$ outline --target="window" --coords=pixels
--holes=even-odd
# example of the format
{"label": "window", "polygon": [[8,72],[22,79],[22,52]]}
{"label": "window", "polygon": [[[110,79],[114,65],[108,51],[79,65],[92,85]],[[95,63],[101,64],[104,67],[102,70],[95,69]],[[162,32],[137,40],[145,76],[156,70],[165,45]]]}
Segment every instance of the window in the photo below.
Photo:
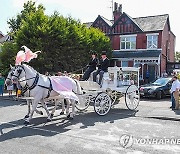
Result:
{"label": "window", "polygon": [[147,49],[157,49],[158,45],[158,35],[147,35]]}
{"label": "window", "polygon": [[122,62],[121,66],[124,67],[128,67],[128,61],[122,61]]}
{"label": "window", "polygon": [[125,36],[121,37],[121,44],[120,42],[121,46],[121,49],[136,49],[136,36]]}

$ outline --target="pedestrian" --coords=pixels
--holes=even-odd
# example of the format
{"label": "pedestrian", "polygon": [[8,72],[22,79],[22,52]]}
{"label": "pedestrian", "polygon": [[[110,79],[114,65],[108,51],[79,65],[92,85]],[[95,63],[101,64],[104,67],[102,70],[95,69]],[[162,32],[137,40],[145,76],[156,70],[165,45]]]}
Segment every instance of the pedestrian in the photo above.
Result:
{"label": "pedestrian", "polygon": [[63,75],[65,76],[68,76],[67,70],[66,72],[65,70]]}
{"label": "pedestrian", "polygon": [[5,79],[4,78],[0,72],[0,95],[3,96],[4,90]]}
{"label": "pedestrian", "polygon": [[99,62],[98,69],[97,71],[93,73],[93,81],[96,82],[98,81],[96,81],[97,79],[96,80],[98,73],[99,75],[99,79],[98,83],[101,87],[102,77],[103,79],[103,74],[106,72],[108,72],[109,63],[109,59],[108,59],[105,51],[102,51],[101,58]]}
{"label": "pedestrian", "polygon": [[49,72],[48,71],[46,72],[45,73],[46,76],[50,76]]}
{"label": "pedestrian", "polygon": [[59,71],[57,74],[58,76],[62,76],[63,75],[62,72]]}
{"label": "pedestrian", "polygon": [[19,81],[18,83],[17,81],[16,87],[17,85],[17,91],[16,96],[17,98],[21,97],[22,92],[22,88]]}
{"label": "pedestrian", "polygon": [[95,70],[96,70],[96,67],[98,63],[98,60],[96,52],[92,52],[91,54],[91,58],[89,64],[88,62],[87,68],[81,80],[84,81],[88,80],[90,76],[91,73]]}
{"label": "pedestrian", "polygon": [[13,84],[9,85],[7,85],[7,90],[10,98],[11,95],[12,97],[12,93],[14,89],[13,86]]}
{"label": "pedestrian", "polygon": [[173,111],[175,109],[178,110],[179,108],[179,95],[180,83],[178,79],[177,80],[177,76],[173,76],[172,81],[172,86],[170,90],[171,94],[172,107],[171,105],[170,109],[171,107]]}
{"label": "pedestrian", "polygon": [[150,75],[148,70],[147,70],[145,75],[146,81],[146,83],[149,83],[149,79]]}
{"label": "pedestrian", "polygon": [[15,82],[13,82],[13,88],[15,92],[16,97],[18,92],[17,83]]}
{"label": "pedestrian", "polygon": [[167,75],[166,70],[164,70],[162,74],[162,77],[168,77],[168,73]]}

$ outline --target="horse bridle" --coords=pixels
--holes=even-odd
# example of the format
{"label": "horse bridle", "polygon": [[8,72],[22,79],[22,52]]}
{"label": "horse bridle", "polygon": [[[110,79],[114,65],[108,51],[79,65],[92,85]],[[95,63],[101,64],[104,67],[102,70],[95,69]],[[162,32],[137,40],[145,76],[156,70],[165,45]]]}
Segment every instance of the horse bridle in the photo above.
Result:
{"label": "horse bridle", "polygon": [[[39,78],[39,72],[38,74],[37,72],[35,77],[27,78],[29,79],[20,80],[19,78],[22,72],[21,68],[20,70],[17,70],[18,74],[19,75],[14,75],[12,71],[11,74],[11,76],[13,76],[17,78],[19,82],[29,81],[27,80],[35,79],[32,85],[30,87],[27,83],[27,82],[26,83],[24,87],[22,87],[22,92],[23,94],[27,91],[29,90],[29,94],[30,96],[30,92],[33,88],[34,89],[38,82]],[[25,73],[26,75],[26,72],[23,66],[19,65],[15,67],[21,67]]]}
{"label": "horse bridle", "polygon": [[[13,71],[11,75],[14,76],[19,80],[21,81],[18,82],[22,82],[30,80],[31,79],[35,79],[32,85],[30,87],[27,83],[27,82],[25,83],[27,84],[23,87],[21,88],[23,88],[22,91],[23,94],[27,91],[29,90],[29,97],[30,95],[30,91],[36,87],[39,79],[39,72],[38,74],[37,72],[35,77],[32,77],[27,79],[21,80],[19,78],[22,72],[22,70],[17,70],[18,74],[17,76],[13,74]],[[48,94],[46,98],[48,98],[50,95],[51,90],[52,92],[52,84],[50,78],[48,77],[50,83],[50,87],[46,87],[42,85],[38,85],[38,86],[43,88],[48,89]],[[26,75],[26,72],[23,66],[19,65],[15,67],[19,67],[18,66],[22,68]]]}

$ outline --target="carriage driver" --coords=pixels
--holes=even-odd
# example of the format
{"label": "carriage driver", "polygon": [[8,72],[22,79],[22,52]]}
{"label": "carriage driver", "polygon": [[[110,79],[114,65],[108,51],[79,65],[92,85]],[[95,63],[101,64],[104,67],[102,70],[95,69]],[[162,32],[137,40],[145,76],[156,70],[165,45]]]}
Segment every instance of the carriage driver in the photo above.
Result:
{"label": "carriage driver", "polygon": [[101,58],[99,62],[98,69],[97,71],[93,73],[93,81],[96,82],[96,78],[99,73],[99,80],[98,84],[101,85],[102,80],[104,72],[108,72],[109,60],[106,55],[106,52],[104,51],[102,51]]}
{"label": "carriage driver", "polygon": [[87,68],[82,78],[82,81],[88,80],[90,76],[91,73],[95,70],[96,70],[96,67],[98,63],[98,58],[96,57],[97,55],[95,51],[92,51],[91,56],[92,56],[90,61],[87,66]]}

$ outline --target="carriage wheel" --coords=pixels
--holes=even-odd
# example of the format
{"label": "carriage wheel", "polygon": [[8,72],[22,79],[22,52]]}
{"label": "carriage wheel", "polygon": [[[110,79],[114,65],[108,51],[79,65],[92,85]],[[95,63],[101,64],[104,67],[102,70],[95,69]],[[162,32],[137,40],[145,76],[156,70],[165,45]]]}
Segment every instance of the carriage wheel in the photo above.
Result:
{"label": "carriage wheel", "polygon": [[125,103],[128,109],[130,110],[134,110],[138,107],[140,100],[140,96],[139,92],[138,87],[134,85],[130,85],[127,89],[125,95]]}
{"label": "carriage wheel", "polygon": [[75,106],[79,111],[83,111],[87,109],[89,106],[91,101],[91,97],[93,96],[89,95],[85,94],[86,95],[78,95],[79,101],[76,101],[76,105]]}
{"label": "carriage wheel", "polygon": [[96,97],[94,101],[94,109],[97,114],[101,116],[106,115],[109,111],[111,107],[112,100],[110,96],[106,93],[104,92],[100,92],[102,93],[99,93]]}

